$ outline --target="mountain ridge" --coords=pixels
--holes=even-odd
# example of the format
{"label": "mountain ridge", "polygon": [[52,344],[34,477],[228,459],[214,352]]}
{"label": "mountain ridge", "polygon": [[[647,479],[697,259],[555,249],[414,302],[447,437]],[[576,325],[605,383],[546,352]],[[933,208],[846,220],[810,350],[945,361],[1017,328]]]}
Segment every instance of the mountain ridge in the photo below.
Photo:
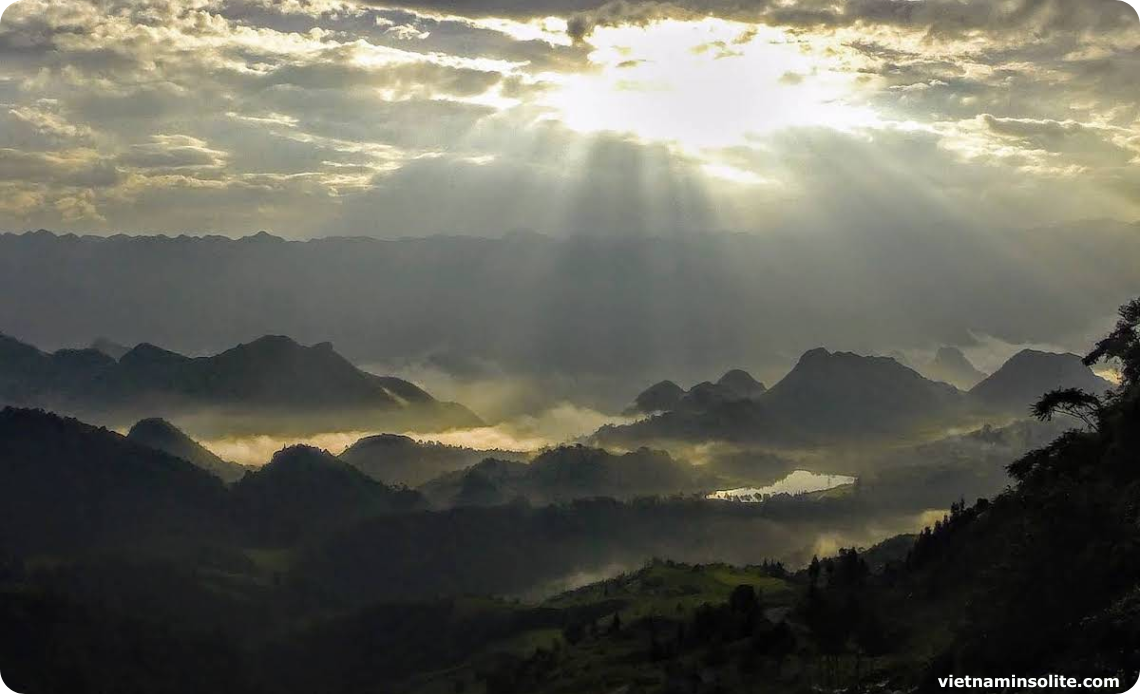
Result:
{"label": "mountain ridge", "polygon": [[278,415],[304,415],[315,420],[345,418],[353,413],[385,413],[438,427],[480,425],[479,418],[461,405],[438,401],[414,384],[394,377],[370,374],[353,365],[326,342],[306,347],[286,336],[268,335],[210,356],[190,357],[144,342],[132,347],[117,360],[95,349],[68,350],[46,353],[10,337],[0,335],[0,402],[23,406],[40,406],[71,414],[94,415],[133,420],[154,415],[170,418],[211,408],[237,410],[244,416],[260,417],[263,421]]}

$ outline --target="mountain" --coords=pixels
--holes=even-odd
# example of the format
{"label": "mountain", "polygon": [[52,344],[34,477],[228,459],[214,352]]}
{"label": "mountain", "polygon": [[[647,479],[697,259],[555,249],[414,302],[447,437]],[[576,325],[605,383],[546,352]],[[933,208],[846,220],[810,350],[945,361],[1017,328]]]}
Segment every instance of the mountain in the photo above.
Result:
{"label": "mountain", "polygon": [[[904,435],[925,427],[954,420],[964,414],[964,396],[950,385],[931,381],[889,357],[864,356],[843,352],[829,352],[823,348],[807,351],[792,370],[770,390],[742,376],[726,377],[736,390],[723,382],[697,384],[680,399],[674,410],[628,425],[607,425],[594,435],[601,442],[628,443],[661,440],[717,440],[787,444],[804,444],[847,439]],[[751,385],[752,397],[741,398],[737,389]]]}
{"label": "mountain", "polygon": [[0,403],[23,404],[33,397],[42,382],[46,381],[51,368],[49,357],[35,348],[0,333]]}
{"label": "mountain", "polygon": [[717,381],[716,385],[742,399],[756,399],[765,393],[767,389],[764,384],[756,380],[746,371],[739,369],[735,369],[727,372]]}
{"label": "mountain", "polygon": [[555,503],[579,498],[606,497],[622,499],[710,490],[716,483],[699,468],[672,458],[668,453],[645,448],[619,455],[600,449],[579,445],[561,447],[542,453],[530,463],[527,476],[529,486],[539,497]]}
{"label": "mountain", "polygon": [[446,473],[470,467],[489,457],[494,457],[502,460],[523,461],[527,459],[527,455],[506,451],[494,450],[486,451],[419,441],[405,436],[390,434],[381,434],[360,439],[339,455],[340,459],[374,479],[387,484],[415,487]]}
{"label": "mountain", "polygon": [[970,399],[985,409],[1013,414],[1024,415],[1035,402],[1046,392],[1062,388],[1078,388],[1090,393],[1100,395],[1113,388],[1113,384],[1095,375],[1089,367],[1084,364],[1079,356],[1069,353],[1050,353],[1027,349],[1013,356],[994,373],[969,391]]}
{"label": "mountain", "polygon": [[751,376],[747,371],[735,369],[727,372],[716,382],[701,382],[686,391],[671,381],[662,381],[645,390],[636,397],[633,404],[625,411],[625,415],[650,414],[680,410],[702,410],[713,404],[722,402],[759,399],[766,391],[766,387]]}
{"label": "mountain", "polygon": [[250,529],[256,541],[274,544],[292,541],[303,536],[324,531],[374,515],[416,510],[425,506],[424,498],[414,491],[393,488],[377,482],[325,451],[307,446],[293,446],[278,452],[268,464],[249,473],[232,487],[231,502],[235,516],[242,525]]}
{"label": "mountain", "polygon": [[30,550],[39,553],[57,550],[89,549],[126,542],[133,544],[164,543],[171,537],[187,535],[208,536],[219,524],[225,502],[225,488],[220,480],[184,460],[133,442],[118,434],[38,410],[7,408],[0,412],[0,553]]}
{"label": "mountain", "polygon": [[637,396],[632,404],[626,411],[626,415],[649,414],[657,412],[674,410],[686,392],[674,382],[666,380],[652,385]]}
{"label": "mountain", "polygon": [[266,336],[209,357],[189,357],[146,343],[135,346],[117,360],[96,349],[62,350],[49,355],[11,338],[0,338],[0,400],[15,404],[41,406],[113,424],[134,413],[169,415],[230,411],[227,417],[219,417],[217,426],[242,425],[243,418],[257,422],[247,426],[263,434],[274,418],[284,422],[290,417],[317,428],[336,421],[342,428],[356,424],[374,426],[378,417],[402,417],[405,422],[431,427],[468,426],[480,423],[475,415],[458,404],[440,402],[406,380],[369,374],[352,365],[325,342],[307,348],[284,336]]}
{"label": "mountain", "polygon": [[[952,502],[948,512],[917,535],[905,534],[866,550],[840,549],[837,557],[814,558],[807,568],[793,573],[769,571],[767,575],[799,586],[795,592],[775,581],[741,580],[730,596],[700,608],[691,619],[670,619],[665,612],[632,619],[627,608],[605,633],[596,628],[584,645],[558,658],[505,661],[486,681],[512,683],[513,691],[586,690],[598,672],[624,672],[625,681],[649,680],[667,660],[662,691],[751,692],[758,677],[770,677],[790,690],[811,689],[819,674],[787,665],[803,666],[805,653],[846,665],[824,676],[833,691],[937,691],[960,672],[995,681],[1012,673],[1039,672],[1045,664],[1059,672],[1105,672],[1108,690],[1125,690],[1138,680],[1140,640],[1140,531],[1135,518],[1140,499],[1140,336],[1139,299],[1124,309],[1116,331],[1098,345],[1089,358],[1120,357],[1127,373],[1117,394],[1091,408],[1088,428],[1068,431],[1006,465],[1013,482],[994,498]],[[550,602],[581,605],[590,599],[621,598],[621,604],[654,599],[673,569],[697,577],[703,569],[666,563],[556,597]],[[1032,676],[1012,690],[1062,687]],[[620,644],[648,640],[652,646],[631,657]],[[598,654],[586,669],[582,663],[584,652]],[[981,440],[1000,434],[991,429],[979,432]]]}
{"label": "mountain", "polygon": [[443,475],[420,487],[420,491],[438,508],[483,506],[487,507],[504,505],[520,498],[527,499],[529,490],[528,475],[529,467],[526,463],[488,458],[468,468]]}
{"label": "mountain", "polygon": [[128,440],[169,454],[187,461],[229,483],[239,481],[249,470],[244,466],[222,459],[192,439],[172,424],[160,418],[151,418],[138,421],[130,430],[127,435]]}
{"label": "mountain", "polygon": [[[909,349],[926,344],[931,335],[961,335],[971,330],[1012,342],[1075,334],[1140,285],[1140,236],[1140,226],[1105,221],[1001,232],[1001,243],[1038,264],[1035,273],[1011,271],[1009,254],[993,253],[993,229],[954,229],[952,248],[932,242],[929,235],[848,234],[876,263],[846,265],[840,282],[833,256],[819,252],[818,238],[789,230],[762,234],[574,234],[562,239],[527,233],[494,238],[451,236],[400,239],[324,238],[304,241],[251,237],[80,236],[48,233],[0,234],[0,329],[37,345],[81,345],[102,333],[130,346],[146,340],[186,354],[211,354],[264,333],[287,334],[305,344],[329,339],[355,364],[389,364],[439,357],[434,363],[478,364],[482,372],[563,384],[552,399],[573,399],[598,409],[621,410],[634,392],[666,375],[678,383],[692,383],[724,364],[748,364],[756,374],[784,373],[790,365],[785,357],[819,341],[822,325],[833,344],[867,345],[867,349]],[[909,310],[914,296],[938,297],[928,311]],[[1080,257],[1070,252],[1073,237],[1083,240]]]}
{"label": "mountain", "polygon": [[931,381],[889,357],[869,357],[846,352],[830,352],[821,348],[806,352],[791,372],[768,392],[762,401],[770,411],[778,412],[781,418],[794,423],[800,428],[823,436],[898,432],[942,420],[955,413],[962,403],[961,393],[951,386]]}
{"label": "mountain", "polygon": [[419,488],[436,506],[486,506],[503,504],[520,498],[537,505],[562,503],[579,499],[602,497],[625,500],[641,497],[666,496],[715,489],[722,480],[702,469],[674,459],[667,453],[643,448],[619,456],[601,449],[577,445],[560,447],[543,452],[528,464],[491,458],[464,470],[446,474]]}
{"label": "mountain", "polygon": [[944,346],[939,349],[933,359],[921,370],[922,374],[933,380],[950,384],[964,391],[969,390],[987,377],[985,373],[976,368],[958,348]]}
{"label": "mountain", "polygon": [[116,360],[118,360],[128,352],[131,351],[129,347],[115,342],[105,337],[99,337],[91,342],[89,348],[100,352]]}

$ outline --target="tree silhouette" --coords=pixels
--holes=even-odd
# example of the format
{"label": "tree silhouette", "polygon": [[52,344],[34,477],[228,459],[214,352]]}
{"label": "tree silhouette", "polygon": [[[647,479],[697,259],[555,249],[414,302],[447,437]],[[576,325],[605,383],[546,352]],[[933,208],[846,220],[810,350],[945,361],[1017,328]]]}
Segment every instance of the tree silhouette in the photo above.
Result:
{"label": "tree silhouette", "polygon": [[1089,366],[1103,360],[1116,359],[1121,362],[1122,385],[1126,387],[1140,382],[1140,335],[1137,330],[1140,326],[1140,297],[1122,306],[1118,311],[1120,317],[1113,331],[1098,342],[1092,351],[1083,358],[1084,365]]}
{"label": "tree silhouette", "polygon": [[1098,430],[1103,407],[1101,398],[1077,388],[1065,388],[1049,391],[1032,407],[1031,412],[1034,417],[1041,421],[1051,421],[1055,414],[1063,414],[1082,421],[1090,430]]}

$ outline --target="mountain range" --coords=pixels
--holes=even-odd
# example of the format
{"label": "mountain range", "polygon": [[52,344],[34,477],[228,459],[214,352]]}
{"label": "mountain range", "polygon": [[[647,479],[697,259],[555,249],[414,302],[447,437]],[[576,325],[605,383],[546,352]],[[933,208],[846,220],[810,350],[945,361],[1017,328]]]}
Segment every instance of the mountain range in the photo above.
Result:
{"label": "mountain range", "polygon": [[[684,384],[738,364],[768,383],[791,366],[787,357],[821,344],[820,325],[834,344],[910,350],[930,343],[961,344],[972,333],[989,335],[1008,344],[1046,343],[1059,335],[1087,334],[1136,289],[1140,268],[1127,260],[1140,255],[1138,226],[1105,222],[1002,233],[1003,243],[1038,262],[1038,271],[1010,276],[1007,260],[992,252],[993,235],[954,230],[952,247],[930,243],[926,235],[893,239],[889,246],[871,234],[863,250],[892,272],[869,273],[866,266],[845,266],[852,275],[837,279],[834,260],[803,234],[573,235],[564,239],[517,233],[500,238],[445,237],[400,239],[336,238],[292,241],[264,234],[246,237],[80,236],[42,232],[0,235],[0,330],[47,349],[88,344],[98,335],[127,346],[146,340],[184,354],[212,354],[262,334],[286,334],[305,344],[329,340],[355,364],[427,364],[462,379],[487,379],[506,375],[561,386],[557,395],[607,412],[623,408],[632,392],[665,376]],[[1076,258],[1069,251],[1073,238],[1084,238],[1086,254]],[[921,310],[912,310],[918,296],[930,303]]]}
{"label": "mountain range", "polygon": [[[832,441],[900,437],[967,424],[1025,417],[1038,396],[1053,389],[1075,387],[1100,395],[1114,386],[1096,375],[1075,355],[1024,350],[1013,356],[1000,369],[965,392],[947,383],[929,379],[891,357],[866,356],[818,348],[805,352],[793,369],[770,389],[755,388],[750,397],[728,396],[725,385],[702,383],[687,392],[669,382],[658,383],[637,396],[629,409],[652,415],[633,424],[603,426],[594,436],[601,444],[684,440],[693,441],[720,440],[794,446]],[[963,362],[946,351],[939,364],[963,366]]]}
{"label": "mountain range", "polygon": [[407,380],[365,373],[337,353],[329,342],[306,347],[285,336],[266,336],[208,357],[190,357],[144,343],[130,349],[117,359],[96,348],[66,349],[48,354],[8,336],[0,336],[0,403],[24,406],[45,407],[102,423],[115,424],[150,416],[174,417],[215,412],[225,416],[214,417],[215,428],[247,426],[260,433],[298,421],[317,429],[334,421],[340,427],[398,420],[435,428],[479,425],[481,420],[459,404],[440,402]]}
{"label": "mountain range", "polygon": [[627,416],[682,410],[698,411],[716,404],[738,401],[754,401],[765,393],[767,389],[764,384],[756,380],[746,370],[734,369],[727,372],[715,383],[707,381],[699,383],[686,391],[672,381],[662,381],[650,387],[638,395],[633,403],[622,413]]}

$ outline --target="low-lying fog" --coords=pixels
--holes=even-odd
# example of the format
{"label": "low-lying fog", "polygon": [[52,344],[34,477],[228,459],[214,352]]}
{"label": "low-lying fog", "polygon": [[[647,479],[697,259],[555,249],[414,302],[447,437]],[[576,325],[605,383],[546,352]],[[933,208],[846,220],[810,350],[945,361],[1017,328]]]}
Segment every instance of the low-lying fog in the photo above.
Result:
{"label": "low-lying fog", "polygon": [[794,495],[828,490],[856,483],[856,478],[851,476],[818,474],[804,470],[797,470],[775,483],[762,487],[745,487],[716,491],[706,497],[710,499],[745,502],[758,502],[777,494],[785,494]]}
{"label": "low-lying fog", "polygon": [[338,455],[362,437],[383,433],[401,433],[417,440],[482,450],[497,450],[527,452],[574,441],[590,434],[606,424],[629,423],[632,419],[609,415],[587,408],[564,402],[532,415],[518,415],[489,426],[435,432],[425,431],[355,430],[289,435],[240,435],[201,438],[199,442],[218,456],[237,463],[256,466],[264,464],[279,450],[290,445],[303,444],[324,449]]}

